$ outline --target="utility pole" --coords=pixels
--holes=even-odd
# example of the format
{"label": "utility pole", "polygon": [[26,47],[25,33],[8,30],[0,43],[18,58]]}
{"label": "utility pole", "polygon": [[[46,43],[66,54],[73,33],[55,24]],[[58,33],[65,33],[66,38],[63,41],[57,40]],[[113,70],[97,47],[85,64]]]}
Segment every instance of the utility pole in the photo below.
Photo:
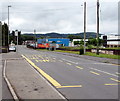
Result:
{"label": "utility pole", "polygon": [[9,9],[11,6],[10,4],[8,7],[8,47],[9,45]]}
{"label": "utility pole", "polygon": [[97,49],[96,54],[99,55],[99,0],[97,0],[97,37],[96,35],[97,39]]}
{"label": "utility pole", "polygon": [[84,2],[84,55],[86,52],[86,2]]}
{"label": "utility pole", "polygon": [[35,41],[35,49],[36,47],[36,30],[34,29]]}

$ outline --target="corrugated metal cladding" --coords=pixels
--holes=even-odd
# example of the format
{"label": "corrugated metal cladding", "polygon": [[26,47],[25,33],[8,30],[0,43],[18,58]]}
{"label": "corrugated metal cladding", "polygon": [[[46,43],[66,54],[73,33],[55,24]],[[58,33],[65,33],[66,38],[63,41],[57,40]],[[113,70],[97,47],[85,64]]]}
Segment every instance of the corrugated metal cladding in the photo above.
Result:
{"label": "corrugated metal cladding", "polygon": [[39,44],[44,43],[50,43],[55,42],[57,44],[63,44],[65,46],[69,46],[69,43],[70,39],[65,39],[55,38],[51,38],[49,39],[37,39],[37,43]]}

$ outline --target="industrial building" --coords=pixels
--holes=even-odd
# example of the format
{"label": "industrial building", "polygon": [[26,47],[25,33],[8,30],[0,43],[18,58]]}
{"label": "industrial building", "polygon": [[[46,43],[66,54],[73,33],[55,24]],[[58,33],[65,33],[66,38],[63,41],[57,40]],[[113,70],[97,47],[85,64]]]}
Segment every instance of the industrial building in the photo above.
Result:
{"label": "industrial building", "polygon": [[51,38],[47,39],[37,39],[38,48],[41,48],[39,47],[44,48],[48,48],[49,46],[50,44],[50,46],[54,44],[56,48],[58,48],[62,46],[67,46],[65,47],[69,46],[69,43],[70,39],[58,38]]}
{"label": "industrial building", "polygon": [[112,47],[110,48],[115,47],[120,47],[120,35],[103,35],[102,38],[104,41],[104,42],[103,46],[106,47]]}

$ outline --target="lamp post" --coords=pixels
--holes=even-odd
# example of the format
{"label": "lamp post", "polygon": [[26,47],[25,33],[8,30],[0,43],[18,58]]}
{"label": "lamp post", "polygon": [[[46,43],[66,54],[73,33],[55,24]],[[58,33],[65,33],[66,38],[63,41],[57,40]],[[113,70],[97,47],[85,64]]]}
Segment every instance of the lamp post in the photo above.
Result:
{"label": "lamp post", "polygon": [[[85,43],[86,37],[86,2],[84,2],[84,45],[83,49],[84,47],[83,51],[81,51],[81,48],[80,51],[81,52],[83,53],[79,53],[80,55],[85,54],[86,50],[86,41]],[[81,6],[83,6],[82,4]]]}
{"label": "lamp post", "polygon": [[84,2],[84,55],[86,51],[86,40],[85,42],[86,38],[86,2]]}
{"label": "lamp post", "polygon": [[8,47],[9,45],[9,8],[13,6],[9,5],[8,6]]}

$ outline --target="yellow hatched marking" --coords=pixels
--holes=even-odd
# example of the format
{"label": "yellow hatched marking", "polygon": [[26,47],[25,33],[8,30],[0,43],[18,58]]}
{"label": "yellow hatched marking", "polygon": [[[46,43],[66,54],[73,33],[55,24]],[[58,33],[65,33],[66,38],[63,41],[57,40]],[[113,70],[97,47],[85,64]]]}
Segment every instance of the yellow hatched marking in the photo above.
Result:
{"label": "yellow hatched marking", "polygon": [[21,56],[26,59],[36,70],[40,73],[49,81],[56,87],[60,87],[61,85],[55,80],[41,69],[38,67],[30,60],[23,55]]}
{"label": "yellow hatched marking", "polygon": [[43,62],[46,62],[46,60],[43,60]]}
{"label": "yellow hatched marking", "polygon": [[65,64],[72,65],[71,63],[67,63]]}
{"label": "yellow hatched marking", "polygon": [[73,88],[78,87],[82,87],[82,85],[76,85],[72,86],[59,86],[55,88]]}
{"label": "yellow hatched marking", "polygon": [[41,60],[39,60],[39,62],[44,62]]}
{"label": "yellow hatched marking", "polygon": [[117,85],[119,84],[105,84],[103,85],[112,86]]}
{"label": "yellow hatched marking", "polygon": [[76,68],[83,69],[82,67],[78,66],[76,66]]}
{"label": "yellow hatched marking", "polygon": [[40,61],[36,60],[34,61],[38,62]]}
{"label": "yellow hatched marking", "polygon": [[90,70],[91,73],[96,75],[100,75],[101,74],[91,71]]}
{"label": "yellow hatched marking", "polygon": [[109,78],[112,80],[118,82],[120,82],[119,80],[113,78]]}
{"label": "yellow hatched marking", "polygon": [[49,62],[49,60],[46,60],[46,62]]}

